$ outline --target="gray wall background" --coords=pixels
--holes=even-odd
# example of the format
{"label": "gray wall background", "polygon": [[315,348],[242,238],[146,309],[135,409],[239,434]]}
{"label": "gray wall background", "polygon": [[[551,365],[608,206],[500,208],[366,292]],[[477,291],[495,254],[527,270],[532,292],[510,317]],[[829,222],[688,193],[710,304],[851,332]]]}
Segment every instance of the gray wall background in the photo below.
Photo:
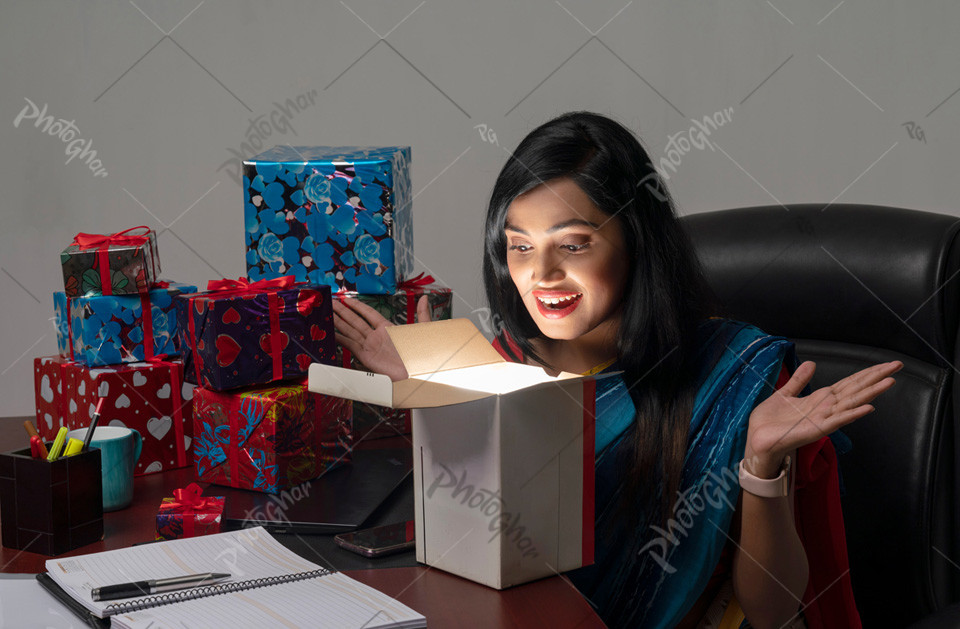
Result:
{"label": "gray wall background", "polygon": [[[105,233],[144,223],[157,230],[164,277],[204,285],[208,279],[244,275],[242,200],[236,169],[243,142],[257,149],[282,144],[412,145],[416,270],[428,271],[456,292],[454,315],[480,319],[484,302],[479,275],[482,220],[490,188],[509,152],[532,127],[566,110],[588,109],[614,116],[639,134],[655,161],[670,156],[670,138],[680,143],[668,184],[683,214],[754,204],[857,202],[893,205],[957,214],[960,103],[960,5],[949,1],[909,3],[886,0],[743,1],[535,0],[531,1],[349,0],[342,2],[265,2],[213,0],[56,1],[6,0],[0,6],[0,146],[3,227],[0,231],[0,387],[5,415],[33,414],[32,358],[56,353],[51,293],[62,286],[58,255],[78,231]],[[91,140],[106,176],[97,176],[78,157],[67,163],[66,143],[34,126],[29,101],[78,127],[78,137]],[[710,146],[682,149],[694,120],[727,110],[730,121],[710,132]],[[298,98],[305,106],[282,122],[279,105]],[[260,139],[250,127],[265,120]]]}

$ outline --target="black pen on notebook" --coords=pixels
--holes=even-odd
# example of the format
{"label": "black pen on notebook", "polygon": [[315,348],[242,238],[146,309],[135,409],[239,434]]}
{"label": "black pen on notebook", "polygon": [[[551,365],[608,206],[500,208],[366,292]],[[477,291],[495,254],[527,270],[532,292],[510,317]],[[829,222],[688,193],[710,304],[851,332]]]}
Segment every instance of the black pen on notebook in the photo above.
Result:
{"label": "black pen on notebook", "polygon": [[104,601],[141,596],[190,588],[207,584],[228,578],[232,575],[226,573],[204,573],[177,577],[147,580],[92,588],[91,596],[94,601]]}

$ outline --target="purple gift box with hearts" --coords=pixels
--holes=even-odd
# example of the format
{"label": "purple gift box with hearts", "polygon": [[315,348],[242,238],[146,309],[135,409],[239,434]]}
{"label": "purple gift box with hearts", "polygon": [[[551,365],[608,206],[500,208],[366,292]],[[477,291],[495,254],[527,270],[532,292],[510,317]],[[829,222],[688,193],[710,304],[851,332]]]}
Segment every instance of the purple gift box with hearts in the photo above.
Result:
{"label": "purple gift box with hearts", "polygon": [[182,339],[181,348],[187,381],[217,391],[304,377],[310,364],[314,362],[333,364],[336,350],[330,289],[326,287],[294,283],[292,276],[251,284],[245,281],[219,280],[210,282],[207,292],[177,297],[177,315]]}

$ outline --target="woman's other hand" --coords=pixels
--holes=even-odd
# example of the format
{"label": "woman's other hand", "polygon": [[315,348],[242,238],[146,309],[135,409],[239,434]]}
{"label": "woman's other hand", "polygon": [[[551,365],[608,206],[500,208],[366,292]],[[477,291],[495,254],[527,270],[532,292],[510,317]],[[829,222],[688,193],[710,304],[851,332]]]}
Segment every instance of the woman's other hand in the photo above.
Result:
{"label": "woman's other hand", "polygon": [[[402,361],[387,332],[386,328],[393,325],[375,309],[355,299],[347,298],[342,301],[333,299],[334,321],[337,342],[344,348],[348,350],[368,369],[374,372],[387,375],[394,381],[406,379],[408,375]],[[425,294],[417,303],[417,322],[430,321],[430,315],[428,299]]]}
{"label": "woman's other hand", "polygon": [[800,365],[787,383],[756,407],[749,418],[747,442],[744,458],[749,471],[761,477],[773,477],[777,475],[785,455],[800,447],[816,441],[823,437],[873,411],[872,400],[895,384],[895,380],[890,376],[904,367],[900,361],[877,364],[842,379],[830,386],[819,389],[805,397],[797,397],[815,373],[816,364],[808,360]]}

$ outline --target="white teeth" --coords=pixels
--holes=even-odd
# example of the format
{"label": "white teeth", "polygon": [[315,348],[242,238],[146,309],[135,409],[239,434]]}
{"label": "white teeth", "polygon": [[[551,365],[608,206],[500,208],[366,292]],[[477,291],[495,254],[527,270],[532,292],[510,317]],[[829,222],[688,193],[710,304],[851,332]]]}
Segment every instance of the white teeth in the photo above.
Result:
{"label": "white teeth", "polygon": [[538,298],[542,303],[552,305],[556,305],[570,301],[580,296],[580,294],[574,294],[565,297],[559,298]]}

